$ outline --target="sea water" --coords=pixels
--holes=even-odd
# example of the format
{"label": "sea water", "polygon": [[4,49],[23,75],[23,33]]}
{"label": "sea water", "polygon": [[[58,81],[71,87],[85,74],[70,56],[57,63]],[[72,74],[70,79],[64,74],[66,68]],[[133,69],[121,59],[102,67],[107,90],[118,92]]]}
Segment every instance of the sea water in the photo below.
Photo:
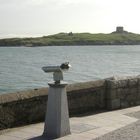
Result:
{"label": "sea water", "polygon": [[115,76],[123,76],[140,75],[140,45],[126,45],[122,46],[116,45],[118,46],[112,45],[114,46],[55,46],[33,47],[0,47],[0,94],[35,88],[46,87],[48,86],[47,83],[52,80],[52,74],[44,73],[41,68],[44,66],[55,65],[59,65],[64,62],[69,62],[72,66],[69,71],[64,73],[64,80],[70,83],[73,83],[89,81]]}

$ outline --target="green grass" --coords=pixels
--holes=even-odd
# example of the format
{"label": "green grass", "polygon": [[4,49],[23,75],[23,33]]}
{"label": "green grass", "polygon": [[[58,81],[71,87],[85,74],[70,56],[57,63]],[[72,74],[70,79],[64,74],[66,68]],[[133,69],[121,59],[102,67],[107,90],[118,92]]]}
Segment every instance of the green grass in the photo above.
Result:
{"label": "green grass", "polygon": [[73,45],[132,45],[136,45],[140,44],[140,34],[126,33],[117,33],[105,34],[101,33],[99,34],[81,33],[75,33],[71,34],[67,33],[60,33],[58,34],[52,35],[40,37],[34,38],[16,38],[4,39],[0,39],[0,46],[51,46],[58,45],[56,46]]}

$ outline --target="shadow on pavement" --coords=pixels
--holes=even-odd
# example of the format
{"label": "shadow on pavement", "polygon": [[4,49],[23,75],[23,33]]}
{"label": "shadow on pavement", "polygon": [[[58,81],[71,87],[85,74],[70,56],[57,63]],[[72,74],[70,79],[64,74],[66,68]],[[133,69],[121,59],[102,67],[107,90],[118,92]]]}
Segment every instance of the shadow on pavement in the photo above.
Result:
{"label": "shadow on pavement", "polygon": [[34,137],[27,140],[53,140],[48,138],[47,138],[44,136],[37,136],[39,137]]}

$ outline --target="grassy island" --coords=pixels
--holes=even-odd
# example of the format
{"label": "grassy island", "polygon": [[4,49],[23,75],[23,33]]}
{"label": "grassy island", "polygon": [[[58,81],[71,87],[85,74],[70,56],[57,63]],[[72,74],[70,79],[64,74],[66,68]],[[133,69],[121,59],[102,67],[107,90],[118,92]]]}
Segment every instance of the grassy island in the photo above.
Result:
{"label": "grassy island", "polygon": [[85,33],[75,33],[69,32],[71,33],[61,33],[53,35],[46,36],[33,38],[14,38],[4,39],[0,39],[0,46],[25,46],[29,47],[40,46],[57,46],[74,45],[140,45],[140,34],[136,34],[127,32],[113,32],[109,34],[105,34],[101,33],[97,34]]}

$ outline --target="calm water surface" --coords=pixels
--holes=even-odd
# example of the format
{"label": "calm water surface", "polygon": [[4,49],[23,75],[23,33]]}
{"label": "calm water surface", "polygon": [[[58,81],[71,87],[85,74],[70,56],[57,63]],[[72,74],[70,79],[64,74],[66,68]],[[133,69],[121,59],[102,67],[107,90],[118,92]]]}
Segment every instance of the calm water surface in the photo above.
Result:
{"label": "calm water surface", "polygon": [[41,69],[42,66],[62,64],[60,63],[68,61],[71,63],[72,67],[69,71],[64,74],[65,81],[71,83],[89,81],[93,80],[102,79],[108,77],[114,76],[140,75],[140,45],[136,46],[64,46],[42,47],[34,47],[36,48],[28,47],[0,47],[0,94],[5,93],[28,89],[36,88],[41,87],[46,87],[48,81],[52,80],[52,74],[44,73]]}

